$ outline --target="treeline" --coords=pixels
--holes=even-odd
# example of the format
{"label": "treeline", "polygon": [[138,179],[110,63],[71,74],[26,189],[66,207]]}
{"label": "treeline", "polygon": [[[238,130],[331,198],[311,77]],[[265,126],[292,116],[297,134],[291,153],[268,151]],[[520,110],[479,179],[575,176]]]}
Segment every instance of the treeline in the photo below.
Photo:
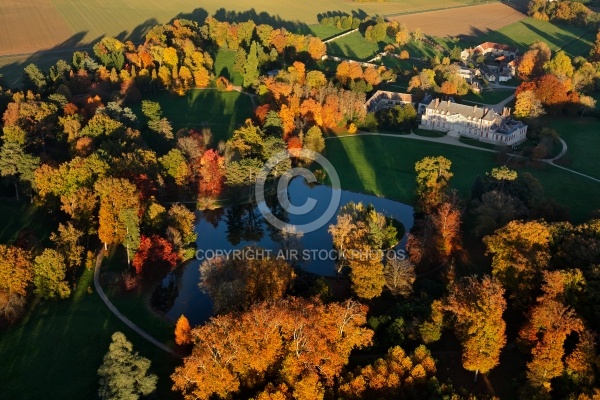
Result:
{"label": "treeline", "polygon": [[526,80],[517,89],[514,115],[521,118],[534,119],[546,113],[554,115],[564,112],[571,116],[592,111],[595,107],[596,101],[589,95],[600,90],[600,63],[596,62],[599,56],[597,43],[591,51],[589,61],[582,57],[571,58],[562,50],[553,55],[548,46],[541,42],[536,42],[530,46],[529,50],[523,54],[517,66],[517,73],[521,78]]}
{"label": "treeline", "polygon": [[573,1],[559,1],[537,0],[531,0],[528,5],[528,15],[535,19],[564,23],[585,27],[594,32],[600,28],[600,14],[591,10],[581,2]]}

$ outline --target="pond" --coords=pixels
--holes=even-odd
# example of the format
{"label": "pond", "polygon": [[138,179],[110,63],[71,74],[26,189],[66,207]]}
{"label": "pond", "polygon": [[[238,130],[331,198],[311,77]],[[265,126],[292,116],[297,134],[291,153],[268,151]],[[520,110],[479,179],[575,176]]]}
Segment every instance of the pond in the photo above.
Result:
{"label": "pond", "polygon": [[[198,255],[209,257],[217,251],[227,251],[244,248],[248,246],[259,246],[270,251],[272,256],[277,256],[282,249],[280,231],[269,224],[262,215],[255,203],[207,211],[199,212],[196,228]],[[212,302],[208,295],[202,292],[198,285],[200,275],[199,268],[202,261],[195,258],[168,275],[156,289],[153,298],[153,304],[159,304],[159,309],[165,313],[168,319],[174,321],[183,313],[193,326],[209,319],[212,314]],[[292,180],[288,187],[288,196],[292,205],[299,206],[311,198],[316,200],[314,209],[305,215],[296,215],[288,214],[282,209],[272,211],[279,219],[295,225],[302,225],[315,220],[325,212],[332,197],[333,189],[327,186],[307,184],[304,179],[297,177]],[[328,231],[329,225],[335,223],[338,210],[322,228],[304,234],[300,239],[300,254],[309,255],[311,260],[302,262],[300,267],[309,272],[324,276],[333,276],[335,272],[335,262],[327,255],[333,247],[332,239]],[[341,190],[341,207],[351,201],[357,203],[372,204],[377,211],[404,224],[405,234],[396,249],[403,249],[406,243],[406,234],[414,224],[413,207],[402,203],[383,198]]]}

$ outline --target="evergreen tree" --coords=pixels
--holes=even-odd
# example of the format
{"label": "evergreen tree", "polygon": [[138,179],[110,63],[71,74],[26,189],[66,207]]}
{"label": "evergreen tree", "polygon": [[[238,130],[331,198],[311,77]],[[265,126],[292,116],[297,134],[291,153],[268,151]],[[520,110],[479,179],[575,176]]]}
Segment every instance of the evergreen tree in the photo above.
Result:
{"label": "evergreen tree", "polygon": [[258,80],[259,75],[258,66],[259,68],[258,60],[258,56],[257,45],[256,41],[253,41],[250,48],[246,61],[244,68],[243,81],[243,86],[247,88],[251,86]]}

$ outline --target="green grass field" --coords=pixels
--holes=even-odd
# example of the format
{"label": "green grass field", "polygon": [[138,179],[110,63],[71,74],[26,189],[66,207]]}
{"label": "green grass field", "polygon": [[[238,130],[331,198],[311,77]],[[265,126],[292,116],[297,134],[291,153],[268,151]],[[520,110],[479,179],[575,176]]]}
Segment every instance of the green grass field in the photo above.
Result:
{"label": "green grass field", "polygon": [[222,49],[217,52],[214,62],[215,77],[223,76],[227,78],[233,85],[240,86],[243,84],[243,79],[242,75],[238,72],[233,70],[233,65],[234,67],[236,53],[235,51],[225,50]]}
{"label": "green grass field", "polygon": [[600,163],[597,161],[600,157],[600,120],[592,118],[554,118],[549,120],[548,125],[557,130],[560,136],[564,139],[568,146],[567,158],[569,162],[566,167],[577,171],[600,179]]}
{"label": "green grass field", "polygon": [[[333,164],[340,177],[341,184],[344,189],[386,197],[410,204],[414,203],[415,179],[414,164],[425,156],[436,156],[443,155],[452,161],[452,170],[454,174],[450,185],[466,197],[477,175],[482,175],[498,165],[495,160],[495,155],[491,153],[435,143],[391,137],[375,136],[355,136],[336,139],[327,139],[326,144],[326,156]],[[540,169],[524,168],[519,172],[531,172],[542,184],[548,196],[569,207],[573,220],[581,221],[588,217],[590,211],[600,208],[600,185],[587,179],[551,166],[545,166]]]}
{"label": "green grass field", "polygon": [[472,102],[492,105],[497,104],[504,100],[508,97],[514,94],[514,90],[510,89],[496,89],[492,90],[483,90],[481,93],[477,94],[470,92],[466,95],[461,98],[467,101]]}
{"label": "green grass field", "polygon": [[[172,123],[175,132],[179,129],[186,127],[199,129],[205,127],[210,127],[214,135],[214,144],[221,140],[225,140],[230,137],[232,132],[244,123],[245,119],[251,116],[253,109],[251,101],[248,96],[235,91],[229,92],[221,92],[211,89],[205,90],[195,89],[189,91],[185,96],[181,96],[165,93],[151,99],[160,103],[165,117]],[[133,107],[135,113],[141,116],[140,106]]]}
{"label": "green grass field", "polygon": [[39,241],[43,243],[48,240],[54,225],[54,219],[38,208],[30,203],[25,198],[25,201],[15,202],[17,201],[0,201],[0,221],[3,221],[0,225],[0,243],[9,243],[15,240],[20,230],[24,230],[32,232]]}
{"label": "green grass field", "polygon": [[175,398],[170,390],[171,382],[169,376],[179,361],[174,357],[155,347],[130,330],[113,315],[95,292],[88,293],[88,287],[93,287],[93,272],[86,270],[78,282],[77,289],[70,299],[39,304],[19,324],[0,333],[0,358],[2,362],[0,377],[1,397],[8,399],[90,399],[97,398],[98,382],[97,371],[108,348],[111,336],[116,331],[122,331],[133,344],[135,350],[152,361],[151,370],[159,376],[157,398],[166,399]]}
{"label": "green grass field", "polygon": [[489,41],[511,45],[519,47],[522,51],[528,48],[531,43],[540,40],[546,42],[553,51],[563,49],[571,56],[586,55],[589,51],[593,44],[594,39],[594,35],[583,29],[575,26],[563,25],[559,25],[530,18],[526,18],[522,20],[504,27],[496,31],[481,32],[475,37],[464,38],[460,43],[461,47],[473,46],[485,41]]}
{"label": "green grass field", "polygon": [[345,32],[345,30],[338,28],[334,26],[326,26],[318,24],[314,24],[309,26],[310,32],[313,35],[322,39],[327,39]]}
{"label": "green grass field", "polygon": [[383,42],[370,42],[365,39],[360,32],[355,32],[327,44],[327,50],[329,55],[344,57],[360,60],[366,60],[370,59],[383,50],[387,44],[392,43],[392,39],[386,36]]}

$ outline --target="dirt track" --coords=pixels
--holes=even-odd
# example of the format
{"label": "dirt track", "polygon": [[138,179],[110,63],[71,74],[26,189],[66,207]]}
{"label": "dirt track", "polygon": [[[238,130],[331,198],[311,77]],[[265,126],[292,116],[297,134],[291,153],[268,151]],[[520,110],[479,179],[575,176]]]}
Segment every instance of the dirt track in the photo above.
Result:
{"label": "dirt track", "polygon": [[502,3],[489,4],[436,11],[427,12],[391,18],[407,25],[410,30],[420,28],[424,33],[434,36],[475,36],[479,31],[496,30],[525,18],[526,15]]}

